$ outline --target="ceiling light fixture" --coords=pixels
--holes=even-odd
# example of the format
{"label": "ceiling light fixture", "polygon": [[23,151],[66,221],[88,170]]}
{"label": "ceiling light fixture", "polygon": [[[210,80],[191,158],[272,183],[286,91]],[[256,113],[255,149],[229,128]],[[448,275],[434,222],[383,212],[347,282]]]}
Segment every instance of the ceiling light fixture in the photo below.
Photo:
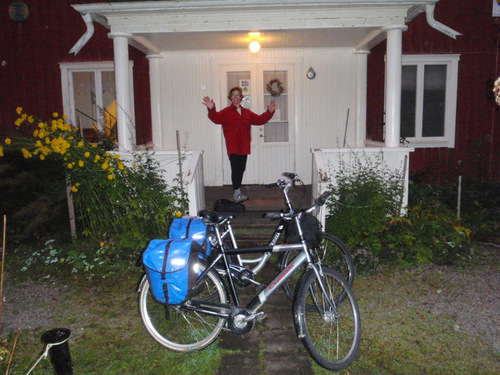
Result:
{"label": "ceiling light fixture", "polygon": [[259,42],[260,34],[261,36],[260,32],[250,32],[249,35],[251,41],[249,45],[249,49],[252,53],[256,53],[259,52],[261,47]]}

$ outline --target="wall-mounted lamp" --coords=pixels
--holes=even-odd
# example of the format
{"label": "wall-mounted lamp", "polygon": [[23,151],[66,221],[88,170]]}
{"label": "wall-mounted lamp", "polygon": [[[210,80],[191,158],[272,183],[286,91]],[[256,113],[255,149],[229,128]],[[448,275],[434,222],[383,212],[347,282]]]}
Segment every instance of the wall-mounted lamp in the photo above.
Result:
{"label": "wall-mounted lamp", "polygon": [[259,52],[261,47],[259,42],[260,34],[261,36],[260,32],[250,32],[249,35],[251,41],[249,45],[249,49],[252,53],[256,53]]}
{"label": "wall-mounted lamp", "polygon": [[316,74],[313,68],[311,66],[308,71],[307,70],[306,75],[308,79],[312,79],[315,78]]}

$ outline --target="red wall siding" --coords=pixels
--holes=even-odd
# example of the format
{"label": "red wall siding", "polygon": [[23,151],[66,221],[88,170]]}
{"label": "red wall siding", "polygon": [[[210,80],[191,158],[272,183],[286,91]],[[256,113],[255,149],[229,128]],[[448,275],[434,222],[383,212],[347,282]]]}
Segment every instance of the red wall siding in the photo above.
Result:
{"label": "red wall siding", "polygon": [[[86,27],[79,13],[72,8],[70,4],[87,3],[89,1],[75,0],[60,0],[56,1],[44,0],[23,0],[29,7],[30,14],[26,22],[18,23],[11,20],[8,13],[8,6],[3,1],[0,16],[0,62],[4,62],[0,68],[0,80],[2,88],[0,95],[0,134],[6,134],[12,127],[17,115],[14,110],[19,106],[25,108],[28,112],[46,119],[55,111],[62,113],[62,93],[59,63],[64,62],[99,61],[113,61],[113,49],[112,40],[107,37],[108,30],[96,24],[94,35],[84,48],[75,56],[67,53],[85,31]],[[130,48],[130,59],[134,61],[134,79],[135,97],[141,98],[141,105],[136,107],[137,139],[139,143],[151,141],[151,119],[149,101],[149,67],[144,55],[133,48]],[[106,2],[101,0],[91,2]]]}
{"label": "red wall siding", "polygon": [[[418,149],[410,156],[410,173],[416,177],[424,178],[432,182],[442,182],[455,179],[459,173],[481,181],[500,181],[500,118],[499,108],[495,105],[492,93],[493,82],[500,75],[498,59],[499,28],[491,14],[491,1],[441,0],[436,4],[435,19],[462,33],[456,41],[429,27],[424,14],[420,15],[413,21],[408,24],[409,28],[403,35],[403,54],[460,54],[458,86],[456,133],[455,148],[427,149]],[[383,106],[384,68],[385,42],[373,49],[369,59],[367,133],[372,139],[382,140],[383,135],[380,125],[380,113]]]}

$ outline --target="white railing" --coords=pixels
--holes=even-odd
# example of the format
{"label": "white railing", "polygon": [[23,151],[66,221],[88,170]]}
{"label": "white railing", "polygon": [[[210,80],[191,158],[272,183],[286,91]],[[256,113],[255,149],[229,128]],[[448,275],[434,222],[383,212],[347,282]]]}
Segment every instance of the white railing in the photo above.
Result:
{"label": "white railing", "polygon": [[[350,149],[346,148],[338,149],[312,149],[312,193],[313,197],[317,197],[331,185],[335,185],[335,169],[341,162],[345,165],[349,166],[351,160],[355,157],[361,161],[365,159],[376,160],[374,159],[382,156],[386,167],[392,171],[398,171],[403,175],[402,183],[404,191],[401,203],[402,213],[408,202],[408,188],[409,154],[414,149],[408,148],[367,147]],[[325,219],[328,214],[328,207],[321,210],[318,218],[324,226]]]}
{"label": "white railing", "polygon": [[[182,168],[182,184],[189,201],[188,214],[193,216],[197,215],[198,211],[205,208],[204,182],[203,167],[203,151],[194,150],[196,151],[181,151],[182,167],[180,169],[179,160],[179,156],[177,151],[156,151],[152,152],[146,151],[138,151],[134,153],[138,154],[151,153],[154,160],[158,162],[162,178],[170,187],[178,184],[178,182],[173,180],[179,180],[180,172]],[[133,160],[133,154],[120,152],[120,158],[126,162]]]}

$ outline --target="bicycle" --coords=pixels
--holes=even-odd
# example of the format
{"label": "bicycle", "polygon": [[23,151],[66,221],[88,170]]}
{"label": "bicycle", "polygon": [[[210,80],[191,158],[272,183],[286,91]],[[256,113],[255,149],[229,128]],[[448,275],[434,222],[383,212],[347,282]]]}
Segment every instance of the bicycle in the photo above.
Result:
{"label": "bicycle", "polygon": [[[346,245],[338,238],[326,232],[320,232],[321,240],[314,244],[314,251],[317,259],[323,262],[341,274],[347,281],[349,286],[352,287],[355,276],[355,266],[351,255]],[[286,208],[283,212],[266,212],[262,218],[279,221],[272,234],[267,246],[273,246],[279,243],[284,233],[285,235],[293,218],[288,213],[295,213],[296,211],[289,196],[289,190],[297,184],[304,184],[298,175],[293,173],[286,172],[282,175],[288,179],[281,179],[274,183],[265,185],[268,188],[279,187],[283,192]],[[245,258],[239,255],[231,257],[232,263],[237,266],[246,268],[253,274],[248,277],[257,275],[271,257],[271,253],[265,253],[261,256],[256,258]],[[226,249],[234,248],[238,248],[237,242],[229,219],[220,225],[222,236]],[[293,301],[295,290],[301,275],[298,273],[283,285],[284,290],[288,298]],[[279,254],[276,263],[278,270],[283,270],[298,253],[294,251]],[[303,214],[311,214],[325,204],[330,192],[325,192],[320,197],[315,200],[313,205],[301,213]],[[237,286],[248,286],[252,281],[245,282],[241,281]],[[253,268],[249,266],[256,264]]]}
{"label": "bicycle", "polygon": [[[256,247],[227,249],[222,237],[221,230],[233,216],[204,210],[199,213],[205,224],[214,230],[219,251],[215,258],[209,262],[199,259],[196,265],[198,277],[190,298],[184,303],[177,305],[166,305],[156,302],[151,292],[148,279],[145,275],[139,284],[139,313],[147,332],[161,345],[173,351],[186,352],[203,349],[212,343],[225,328],[235,334],[244,335],[250,332],[256,322],[265,319],[265,313],[260,310],[271,295],[296,273],[301,275],[293,305],[294,322],[297,335],[312,358],[322,367],[336,371],[346,368],[354,359],[359,346],[361,335],[361,319],[356,299],[347,281],[335,270],[321,265],[305,239],[299,215],[291,212],[286,215],[295,220],[301,243]],[[241,306],[236,286],[238,281],[249,282],[248,273],[244,267],[238,273],[230,262],[230,256],[260,253],[285,253],[294,251],[299,254],[282,270],[245,306]],[[261,284],[252,279],[250,283]],[[304,264],[307,272],[302,273]]]}

